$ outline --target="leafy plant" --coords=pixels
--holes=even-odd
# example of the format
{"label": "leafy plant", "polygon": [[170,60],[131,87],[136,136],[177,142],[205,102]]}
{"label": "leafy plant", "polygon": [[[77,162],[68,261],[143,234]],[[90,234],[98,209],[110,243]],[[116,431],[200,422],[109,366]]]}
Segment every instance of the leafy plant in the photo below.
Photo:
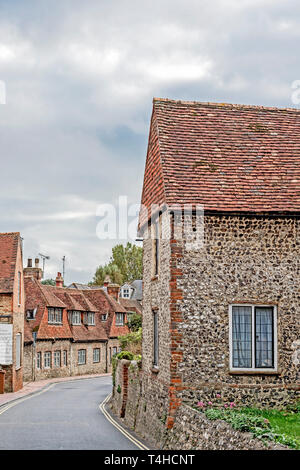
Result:
{"label": "leafy plant", "polygon": [[139,330],[142,326],[142,317],[140,314],[136,313],[130,313],[132,314],[127,314],[128,322],[127,320],[127,325],[132,332],[135,332]]}

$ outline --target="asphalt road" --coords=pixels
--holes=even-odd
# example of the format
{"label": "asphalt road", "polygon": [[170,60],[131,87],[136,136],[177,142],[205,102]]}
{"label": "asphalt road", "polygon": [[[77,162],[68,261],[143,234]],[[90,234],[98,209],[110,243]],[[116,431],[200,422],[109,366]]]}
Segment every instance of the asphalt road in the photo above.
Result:
{"label": "asphalt road", "polygon": [[34,396],[23,402],[18,403],[0,415],[0,450],[97,450],[101,449],[108,450],[137,450],[136,446],[111,424],[99,410],[99,405],[111,391],[111,376],[72,381],[56,384],[50,389],[39,395]]}

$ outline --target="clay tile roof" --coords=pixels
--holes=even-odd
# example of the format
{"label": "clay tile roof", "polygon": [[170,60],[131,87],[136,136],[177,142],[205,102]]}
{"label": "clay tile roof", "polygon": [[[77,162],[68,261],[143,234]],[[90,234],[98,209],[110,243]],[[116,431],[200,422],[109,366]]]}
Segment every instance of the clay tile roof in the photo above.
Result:
{"label": "clay tile roof", "polygon": [[20,235],[17,231],[16,233],[0,233],[0,293],[9,293],[13,292],[13,287],[15,274],[16,264],[18,245],[20,241]]}
{"label": "clay tile roof", "polygon": [[136,300],[132,299],[119,298],[120,302],[127,312],[135,312],[141,314],[142,312],[142,307],[140,302]]}
{"label": "clay tile roof", "polygon": [[51,307],[66,308],[66,304],[56,295],[56,288],[52,286],[48,285],[44,285],[40,284],[40,287],[44,296],[46,300],[46,306]]}
{"label": "clay tile roof", "polygon": [[285,109],[218,103],[204,103],[154,99],[143,191],[142,202],[147,207],[154,203],[161,204],[203,204],[205,210],[217,211],[262,213],[269,212],[295,213],[300,211],[300,111],[296,109]]}

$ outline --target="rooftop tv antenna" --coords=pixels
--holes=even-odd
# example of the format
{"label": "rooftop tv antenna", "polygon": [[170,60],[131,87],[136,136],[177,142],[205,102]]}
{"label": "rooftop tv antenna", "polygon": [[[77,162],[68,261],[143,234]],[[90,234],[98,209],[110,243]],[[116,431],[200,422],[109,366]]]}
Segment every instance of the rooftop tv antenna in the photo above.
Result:
{"label": "rooftop tv antenna", "polygon": [[62,260],[63,262],[63,279],[65,279],[65,268],[66,256],[63,256]]}
{"label": "rooftop tv antenna", "polygon": [[49,260],[50,258],[50,256],[44,255],[40,253],[39,252],[39,256],[42,258],[43,262],[43,278],[44,280],[45,266],[45,260]]}

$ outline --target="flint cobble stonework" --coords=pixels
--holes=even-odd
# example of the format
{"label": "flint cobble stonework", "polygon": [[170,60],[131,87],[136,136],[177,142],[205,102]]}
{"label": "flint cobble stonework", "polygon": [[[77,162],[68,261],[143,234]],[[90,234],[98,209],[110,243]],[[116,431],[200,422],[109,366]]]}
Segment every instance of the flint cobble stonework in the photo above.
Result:
{"label": "flint cobble stonework", "polygon": [[197,411],[186,405],[182,405],[179,409],[176,415],[176,419],[173,428],[166,433],[166,438],[162,445],[165,450],[235,450],[286,450],[286,447],[270,441],[265,443],[260,440],[253,438],[251,433],[236,431],[227,423],[221,420],[211,421],[206,418],[204,414]]}
{"label": "flint cobble stonework", "polygon": [[[193,402],[197,399],[206,400],[215,396],[216,391],[221,394],[225,401],[235,401],[238,405],[273,406],[282,407],[299,398],[299,365],[293,359],[295,355],[295,342],[299,341],[300,321],[300,263],[299,259],[300,237],[300,219],[295,217],[275,218],[230,216],[206,216],[204,226],[204,244],[199,250],[188,250],[182,242],[183,253],[177,264],[183,273],[177,284],[182,293],[182,299],[177,301],[177,305],[182,315],[182,321],[178,325],[178,331],[182,337],[182,361],[177,365],[184,387],[177,395],[185,402]],[[232,374],[229,370],[229,305],[242,303],[277,306],[277,332],[278,368],[275,374],[262,373],[249,375],[244,373]]]}
{"label": "flint cobble stonework", "polygon": [[[162,434],[162,423],[169,429],[173,427],[178,408],[183,404],[193,404],[198,400],[208,401],[220,394],[224,402],[234,401],[238,406],[283,407],[299,399],[300,263],[299,259],[300,237],[300,217],[284,216],[203,215],[199,216],[200,222],[193,216],[185,216],[184,225],[181,216],[176,215],[169,220],[161,215],[162,232],[169,233],[160,243],[158,276],[153,273],[155,240],[144,238],[144,256],[143,341],[141,395],[148,413],[144,414],[144,429],[147,423],[155,435]],[[271,372],[231,372],[229,365],[229,307],[233,304],[270,305],[277,308],[277,336],[278,368]],[[158,311],[159,323],[159,368],[153,368],[153,311]],[[196,225],[203,227],[203,236],[193,244]],[[186,231],[184,237],[178,236],[183,225]]]}
{"label": "flint cobble stonework", "polygon": [[143,373],[141,369],[141,364],[135,361],[119,360],[117,364],[112,398],[110,402],[110,409],[129,427],[152,444],[153,448],[158,448],[167,450],[281,450],[288,448],[270,441],[265,443],[253,437],[251,433],[245,433],[235,430],[227,423],[221,420],[211,421],[206,418],[204,414],[182,403],[175,413],[173,429],[165,429],[166,418],[158,420],[149,414],[148,406],[149,402],[142,389],[143,379]]}

